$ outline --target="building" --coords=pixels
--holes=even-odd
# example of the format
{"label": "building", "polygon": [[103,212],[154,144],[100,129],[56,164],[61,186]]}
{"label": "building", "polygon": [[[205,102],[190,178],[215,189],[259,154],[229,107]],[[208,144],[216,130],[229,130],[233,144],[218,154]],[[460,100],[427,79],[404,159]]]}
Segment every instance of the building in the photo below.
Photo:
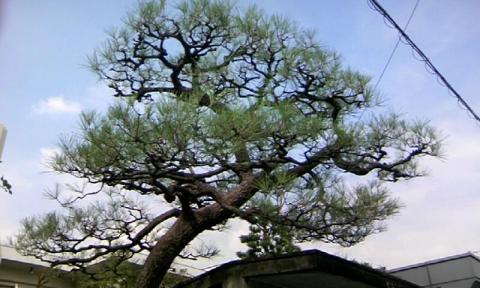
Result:
{"label": "building", "polygon": [[[87,276],[77,271],[56,270],[49,267],[48,263],[42,262],[32,257],[21,256],[12,246],[0,245],[0,288],[65,288],[88,287],[99,287],[99,283],[92,280]],[[112,279],[115,283],[113,285],[118,288],[128,287],[132,287],[131,282],[135,280],[136,272],[143,266],[132,262],[127,262],[128,267],[123,266],[129,273],[122,276],[116,275],[101,283],[102,287],[112,287]],[[189,278],[184,268],[180,264],[175,264],[174,272],[167,273],[161,287],[171,287],[176,284]],[[107,261],[89,265],[90,271],[109,271],[106,269]]]}
{"label": "building", "polygon": [[395,269],[388,271],[393,275],[416,284],[422,287],[435,288],[480,288],[480,258],[479,258],[470,252],[463,254],[442,258]]}
{"label": "building", "polygon": [[[181,275],[168,273],[164,287],[170,287],[179,281],[186,280],[174,287],[179,288],[291,288],[295,287],[310,288],[316,287],[329,288],[417,288],[421,287],[434,288],[480,288],[480,258],[469,252],[462,254],[411,265],[391,270],[387,273],[326,253],[316,250],[309,250],[280,256],[250,260],[238,260],[229,262],[209,271],[190,279]],[[73,288],[78,287],[78,280],[83,278],[74,277],[75,273],[64,271],[53,270],[46,264],[33,258],[19,255],[13,247],[0,245],[0,288]],[[92,266],[101,267],[102,263],[98,263]]]}
{"label": "building", "polygon": [[419,286],[393,276],[385,272],[381,271],[316,250],[309,250],[277,257],[249,260],[240,260],[229,262],[180,284],[174,288],[289,288],[297,287],[306,288],[320,287],[325,288],[372,288],[376,287],[389,288],[418,288]]}
{"label": "building", "polygon": [[13,247],[2,245],[0,245],[0,288],[34,288],[38,287],[53,288],[75,288],[74,283],[66,272],[58,271],[58,273],[52,274],[52,270],[48,266],[48,265],[33,258],[19,255]]}

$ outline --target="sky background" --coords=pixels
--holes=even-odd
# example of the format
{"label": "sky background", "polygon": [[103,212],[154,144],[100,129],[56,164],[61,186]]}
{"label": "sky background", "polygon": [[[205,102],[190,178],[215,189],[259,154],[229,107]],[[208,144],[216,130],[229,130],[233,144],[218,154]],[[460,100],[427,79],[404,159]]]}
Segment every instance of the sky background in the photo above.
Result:
{"label": "sky background", "polygon": [[[48,172],[44,161],[55,149],[59,136],[78,131],[78,113],[83,110],[104,109],[112,99],[111,94],[85,66],[87,57],[103,42],[109,29],[121,25],[121,19],[137,2],[132,0],[93,0],[77,1],[45,0],[0,0],[0,120],[9,130],[0,170],[13,185],[14,195],[0,193],[0,239],[4,240],[15,234],[22,218],[43,213],[56,208],[54,203],[46,199],[43,191],[66,179]],[[457,103],[444,87],[414,58],[408,46],[401,44],[377,89],[385,100],[385,110],[400,112],[405,118],[427,120],[441,131],[445,139],[443,159],[428,159],[421,164],[429,171],[429,176],[391,185],[392,193],[405,205],[400,214],[388,221],[388,231],[369,237],[366,241],[351,248],[315,243],[308,246],[377,266],[392,268],[469,251],[480,251],[480,194],[478,182],[480,174],[480,127]],[[268,12],[286,16],[296,21],[303,27],[317,30],[317,38],[324,46],[340,52],[346,65],[370,75],[375,83],[398,38],[396,31],[386,26],[381,16],[369,8],[366,0],[310,1],[265,0],[261,1],[238,0],[239,7],[244,7],[254,2]],[[480,24],[480,2],[476,0],[421,0],[407,32],[457,90],[475,110],[480,111],[478,92],[480,72]],[[234,253],[240,249],[238,235],[246,232],[247,225],[236,223],[228,233],[220,234],[202,235],[203,239],[215,242],[222,249],[221,256],[207,263],[196,264],[204,267],[235,258]],[[383,0],[379,1],[401,26],[405,24],[417,0]]]}

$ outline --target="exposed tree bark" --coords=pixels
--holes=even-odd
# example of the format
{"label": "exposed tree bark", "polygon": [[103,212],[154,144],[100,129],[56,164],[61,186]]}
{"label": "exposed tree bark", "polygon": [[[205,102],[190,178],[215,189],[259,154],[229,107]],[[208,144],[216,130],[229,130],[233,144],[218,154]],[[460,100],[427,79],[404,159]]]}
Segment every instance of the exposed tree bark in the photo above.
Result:
{"label": "exposed tree bark", "polygon": [[[173,261],[188,244],[196,237],[205,230],[210,229],[214,226],[220,224],[232,216],[233,212],[223,208],[220,204],[216,203],[197,210],[192,215],[188,216],[183,215],[177,219],[168,232],[161,236],[153,248],[145,261],[144,268],[139,275],[136,288],[158,288],[171,265]],[[224,199],[224,205],[236,207],[240,207],[250,199],[257,190],[254,185],[254,181],[259,178],[252,175],[246,175],[243,181],[235,191],[230,191]]]}
{"label": "exposed tree bark", "polygon": [[142,288],[153,287],[157,288],[160,284],[175,258],[181,253],[185,246],[202,232],[201,229],[194,227],[196,225],[182,217],[180,217],[164,236],[163,234],[151,251],[144,264],[144,267],[141,271],[137,279],[136,287]]}

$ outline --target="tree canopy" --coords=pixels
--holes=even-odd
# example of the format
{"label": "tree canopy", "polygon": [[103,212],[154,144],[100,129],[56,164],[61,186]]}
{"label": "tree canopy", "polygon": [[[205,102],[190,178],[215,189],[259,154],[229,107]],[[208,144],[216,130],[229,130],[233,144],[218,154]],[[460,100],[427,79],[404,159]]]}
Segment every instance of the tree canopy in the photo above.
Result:
{"label": "tree canopy", "polygon": [[319,44],[314,33],[280,16],[271,16],[254,7],[241,11],[230,1],[193,0],[180,2],[144,1],[126,18],[124,26],[110,33],[104,45],[90,57],[90,68],[108,85],[119,100],[104,113],[86,112],[81,115],[81,131],[63,138],[60,145],[61,151],[52,161],[52,170],[79,178],[89,185],[51,193],[63,210],[26,219],[16,241],[19,250],[55,265],[71,265],[81,269],[111,256],[126,260],[141,252],[147,252],[148,256],[136,282],[136,287],[158,287],[175,258],[181,255],[188,258],[213,255],[216,251],[209,248],[197,251],[187,246],[203,231],[217,228],[230,218],[239,217],[254,224],[261,220],[290,231],[295,242],[319,240],[347,246],[355,244],[384,228],[384,220],[398,211],[399,205],[382,184],[386,181],[409,179],[423,175],[417,164],[422,156],[438,156],[440,142],[434,129],[421,121],[407,121],[398,115],[369,113],[378,102],[369,84],[369,77],[342,65],[339,55]]}
{"label": "tree canopy", "polygon": [[278,256],[284,254],[296,252],[300,251],[301,249],[293,243],[294,239],[294,232],[285,226],[275,224],[264,218],[258,218],[249,226],[249,234],[240,236],[241,242],[247,245],[248,249],[244,252],[241,251],[237,252],[237,256],[242,259],[254,259],[271,256]]}

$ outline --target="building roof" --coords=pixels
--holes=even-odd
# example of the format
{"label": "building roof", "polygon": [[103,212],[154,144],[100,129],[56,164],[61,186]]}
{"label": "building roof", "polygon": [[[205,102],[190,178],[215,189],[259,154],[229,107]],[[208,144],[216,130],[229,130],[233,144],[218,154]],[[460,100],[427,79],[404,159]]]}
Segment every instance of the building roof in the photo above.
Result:
{"label": "building roof", "polygon": [[252,283],[253,287],[302,287],[306,288],[317,287],[320,282],[324,288],[357,287],[361,288],[380,287],[413,288],[419,286],[393,276],[384,272],[317,250],[309,250],[282,256],[250,260],[238,260],[227,263],[175,286],[177,288],[202,287],[215,287],[230,277],[243,278],[248,283]]}
{"label": "building roof", "polygon": [[480,258],[471,252],[470,251],[465,253],[449,256],[436,259],[418,263],[391,269],[387,272],[393,273],[420,267],[445,262],[458,259],[471,257],[472,258],[479,262],[480,262]]}
{"label": "building roof", "polygon": [[5,264],[22,265],[28,265],[35,268],[44,267],[49,267],[49,264],[41,261],[33,257],[25,256],[18,253],[13,246],[6,245],[2,244],[0,247],[0,264]]}

